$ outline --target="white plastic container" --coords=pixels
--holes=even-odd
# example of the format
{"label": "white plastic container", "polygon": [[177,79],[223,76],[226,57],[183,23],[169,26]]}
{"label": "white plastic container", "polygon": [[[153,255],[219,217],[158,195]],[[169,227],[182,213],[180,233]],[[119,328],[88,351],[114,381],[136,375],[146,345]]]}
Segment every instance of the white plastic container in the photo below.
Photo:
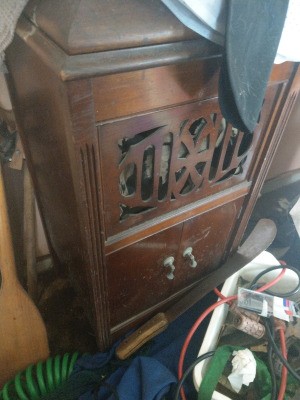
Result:
{"label": "white plastic container", "polygon": [[[271,266],[281,265],[278,261],[271,253],[264,251],[251,262],[227,279],[222,288],[221,292],[225,297],[237,294],[237,284],[240,276],[251,283],[254,277],[264,270]],[[224,304],[216,308],[213,313],[198,355],[199,356],[215,349],[217,345],[221,329],[226,319],[228,311],[228,305]],[[290,291],[297,285],[298,277],[295,271],[287,270],[283,278],[271,288],[274,292],[283,293]],[[209,363],[209,360],[204,360],[195,367],[193,377],[196,390],[198,390]],[[280,273],[280,270],[275,270],[268,273],[261,278],[259,282],[268,283]],[[213,392],[212,400],[231,400],[230,398],[216,391]]]}

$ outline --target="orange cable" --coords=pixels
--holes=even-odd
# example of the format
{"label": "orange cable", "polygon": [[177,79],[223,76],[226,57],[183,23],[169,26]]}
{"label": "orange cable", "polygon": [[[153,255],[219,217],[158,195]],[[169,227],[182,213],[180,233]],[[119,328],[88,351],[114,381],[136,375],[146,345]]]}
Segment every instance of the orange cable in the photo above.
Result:
{"label": "orange cable", "polygon": [[[278,400],[284,400],[285,390],[286,392],[287,378],[287,368],[283,365],[282,364],[281,376],[281,380],[279,392],[278,396]],[[281,351],[284,358],[287,359],[287,350],[286,346],[284,329],[282,328],[280,328],[278,329],[280,337],[280,341]]]}

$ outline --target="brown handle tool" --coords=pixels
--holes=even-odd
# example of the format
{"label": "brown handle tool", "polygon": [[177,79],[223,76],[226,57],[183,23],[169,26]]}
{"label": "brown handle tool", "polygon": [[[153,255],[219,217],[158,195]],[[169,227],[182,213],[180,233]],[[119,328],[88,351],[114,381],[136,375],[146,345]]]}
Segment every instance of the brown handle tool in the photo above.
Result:
{"label": "brown handle tool", "polygon": [[125,359],[131,355],[152,338],[167,328],[169,324],[186,311],[197,302],[214,287],[222,283],[229,276],[250,262],[270,245],[274,239],[276,234],[276,227],[273,221],[265,219],[261,219],[257,224],[247,239],[234,255],[228,259],[224,265],[218,270],[214,272],[204,279],[198,284],[193,287],[184,297],[172,306],[164,313],[160,313],[156,315],[123,341],[116,349],[116,354],[119,359]]}

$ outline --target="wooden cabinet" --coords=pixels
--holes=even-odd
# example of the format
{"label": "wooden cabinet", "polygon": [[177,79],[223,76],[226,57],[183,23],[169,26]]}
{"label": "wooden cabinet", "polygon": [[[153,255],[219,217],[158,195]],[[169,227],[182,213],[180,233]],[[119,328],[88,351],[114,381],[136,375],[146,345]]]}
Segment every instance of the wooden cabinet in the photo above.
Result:
{"label": "wooden cabinet", "polygon": [[222,49],[185,28],[158,0],[143,2],[133,0],[105,2],[101,0],[77,0],[73,2],[53,0],[31,0],[19,22],[14,40],[7,53],[11,89],[18,123],[52,253],[61,268],[65,267],[81,295],[94,326],[100,348],[104,349],[119,335],[175,301],[197,282],[213,273],[217,284],[219,268],[230,253],[235,251],[240,242],[264,178],[298,92],[299,81],[296,64],[288,63],[275,66],[271,75],[258,125],[253,135],[238,131],[222,117],[218,104],[218,79]]}

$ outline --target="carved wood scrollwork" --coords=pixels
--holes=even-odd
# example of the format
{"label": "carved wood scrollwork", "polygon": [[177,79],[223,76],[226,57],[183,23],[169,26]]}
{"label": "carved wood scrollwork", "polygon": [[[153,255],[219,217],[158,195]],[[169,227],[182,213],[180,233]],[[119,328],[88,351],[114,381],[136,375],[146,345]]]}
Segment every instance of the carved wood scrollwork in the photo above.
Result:
{"label": "carved wood scrollwork", "polygon": [[120,221],[132,216],[158,207],[159,203],[166,201],[175,201],[183,196],[188,196],[192,193],[200,191],[212,186],[220,184],[225,180],[242,173],[244,164],[252,142],[252,135],[247,135],[232,127],[219,113],[212,113],[207,116],[202,116],[197,119],[184,119],[177,127],[173,126],[172,130],[168,125],[157,126],[149,130],[140,132],[131,138],[123,137],[118,143],[120,152],[119,169],[119,187],[121,199],[120,206]]}

